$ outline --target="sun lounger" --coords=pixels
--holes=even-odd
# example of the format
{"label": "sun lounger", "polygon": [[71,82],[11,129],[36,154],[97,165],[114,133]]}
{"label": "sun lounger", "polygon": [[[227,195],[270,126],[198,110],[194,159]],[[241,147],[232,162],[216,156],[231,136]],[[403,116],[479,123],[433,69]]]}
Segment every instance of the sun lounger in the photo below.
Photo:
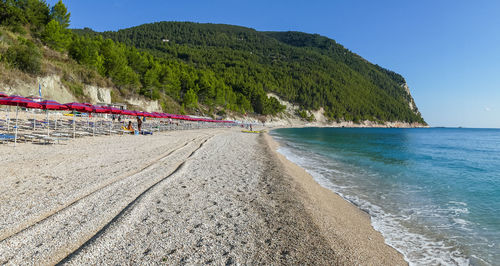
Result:
{"label": "sun lounger", "polygon": [[128,134],[134,134],[134,130],[130,130],[123,126],[122,125],[121,130],[122,135],[123,133]]}
{"label": "sun lounger", "polygon": [[71,133],[59,132],[54,132],[49,135],[59,138],[70,138],[72,136]]}
{"label": "sun lounger", "polygon": [[10,141],[14,141],[15,137],[14,135],[6,134],[0,134],[0,141],[3,143]]}
{"label": "sun lounger", "polygon": [[[55,142],[58,141],[57,138],[51,137],[46,136],[48,135],[35,134],[31,134],[30,136],[35,138],[39,142],[44,142],[46,144],[50,144]],[[25,138],[28,135],[24,135]]]}

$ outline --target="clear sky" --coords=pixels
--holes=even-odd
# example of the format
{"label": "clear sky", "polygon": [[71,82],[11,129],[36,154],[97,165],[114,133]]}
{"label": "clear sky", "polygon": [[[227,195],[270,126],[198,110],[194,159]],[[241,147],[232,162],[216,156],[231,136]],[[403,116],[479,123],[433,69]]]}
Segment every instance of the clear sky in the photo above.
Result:
{"label": "clear sky", "polygon": [[[123,0],[63,0],[71,13],[71,28],[88,27],[98,31],[115,30],[157,21],[187,21],[231,24],[249,27],[259,30],[286,31],[290,30],[321,34],[333,39],[370,61],[399,73],[405,77],[417,104],[427,122],[432,126],[500,127],[500,1],[438,0],[379,0],[311,0],[307,1],[289,0],[205,0],[191,1],[149,0],[145,1]],[[51,6],[57,0],[47,0]]]}

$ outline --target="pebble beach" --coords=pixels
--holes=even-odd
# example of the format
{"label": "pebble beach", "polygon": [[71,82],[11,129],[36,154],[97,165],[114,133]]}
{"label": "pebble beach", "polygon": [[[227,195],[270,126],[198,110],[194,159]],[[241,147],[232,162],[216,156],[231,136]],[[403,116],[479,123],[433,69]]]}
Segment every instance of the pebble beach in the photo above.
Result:
{"label": "pebble beach", "polygon": [[81,138],[54,145],[38,145],[23,143],[16,146],[0,145],[0,260],[0,265],[37,265],[168,264],[277,264],[360,265],[407,265],[402,255],[384,243],[383,236],[372,228],[369,216],[355,206],[315,182],[309,174],[276,152],[277,145],[267,133],[258,134],[244,133],[238,128],[221,128],[163,132],[150,136],[104,136]]}

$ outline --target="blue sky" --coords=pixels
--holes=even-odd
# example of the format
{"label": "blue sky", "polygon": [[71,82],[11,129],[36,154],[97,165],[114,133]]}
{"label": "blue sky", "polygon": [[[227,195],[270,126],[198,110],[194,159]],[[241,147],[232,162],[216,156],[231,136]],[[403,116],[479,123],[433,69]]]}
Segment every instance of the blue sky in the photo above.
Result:
{"label": "blue sky", "polygon": [[[185,1],[153,0],[143,1],[123,0],[97,1],[65,0],[64,2],[71,13],[71,28],[88,27],[98,31],[113,30],[159,21],[187,21],[231,24],[245,26],[261,30],[285,31],[292,30],[320,34],[331,38],[370,61],[397,72],[405,77],[417,104],[427,122],[433,126],[500,127],[500,1],[423,0],[413,1],[380,0],[298,1],[242,0]],[[58,1],[48,0],[49,5]]]}

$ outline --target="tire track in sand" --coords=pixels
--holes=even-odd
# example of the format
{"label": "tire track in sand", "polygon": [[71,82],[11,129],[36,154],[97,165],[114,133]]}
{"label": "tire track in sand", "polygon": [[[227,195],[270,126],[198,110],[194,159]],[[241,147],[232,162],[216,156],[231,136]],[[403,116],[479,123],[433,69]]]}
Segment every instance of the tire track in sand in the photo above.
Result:
{"label": "tire track in sand", "polygon": [[[51,210],[29,220],[12,228],[3,231],[0,235],[0,243],[5,240],[20,233],[29,228],[41,222],[63,210],[68,208],[80,201],[93,194],[100,191],[106,187],[126,178],[139,173],[146,170],[151,167],[155,164],[165,159],[175,152],[183,148],[188,145],[191,141],[186,141],[181,145],[176,148],[165,153],[156,158],[152,161],[146,164],[135,170],[133,170],[111,179],[101,184],[90,192],[86,193],[66,202],[65,204]],[[194,141],[195,139],[190,140]]]}
{"label": "tire track in sand", "polygon": [[[0,241],[0,264],[22,264],[28,261],[37,264],[54,264],[70,257],[101,234],[127,210],[153,187],[163,181],[182,168],[183,164],[207,141],[213,136],[197,138],[192,141],[188,141],[174,150],[170,151],[137,170],[128,173],[110,181],[89,193],[68,204],[64,207],[50,213],[38,221],[29,225],[15,233]],[[162,177],[157,177],[166,172],[170,174]]]}
{"label": "tire track in sand", "polygon": [[161,179],[144,191],[125,207],[110,221],[105,225],[85,242],[79,246],[72,252],[55,264],[58,265],[62,265],[67,262],[69,262],[72,258],[80,253],[86,247],[90,245],[95,241],[111,226],[115,223],[127,212],[134,207],[135,204],[139,201],[150,191],[170,177],[182,169],[188,159],[190,159],[207,141],[213,137],[213,136],[206,139],[192,152],[190,154],[185,160],[178,164],[174,171],[173,171],[163,178]]}

